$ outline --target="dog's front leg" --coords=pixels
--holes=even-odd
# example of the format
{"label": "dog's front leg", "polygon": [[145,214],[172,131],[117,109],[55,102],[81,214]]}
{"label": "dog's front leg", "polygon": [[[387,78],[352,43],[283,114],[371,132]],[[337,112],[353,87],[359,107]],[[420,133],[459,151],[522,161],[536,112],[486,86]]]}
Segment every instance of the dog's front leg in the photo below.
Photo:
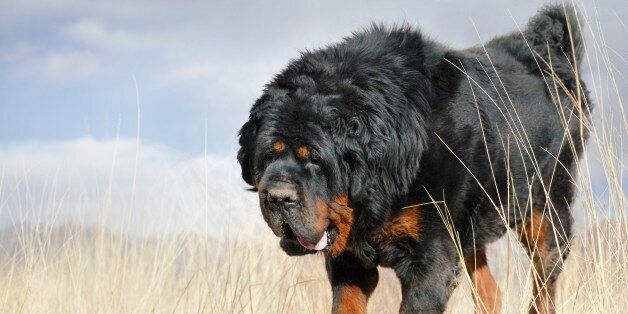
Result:
{"label": "dog's front leg", "polygon": [[400,313],[444,313],[447,303],[452,292],[457,285],[458,279],[462,272],[462,267],[454,251],[452,252],[446,242],[436,241],[434,242],[440,242],[441,246],[433,245],[428,248],[424,247],[422,249],[423,254],[410,255],[400,259],[394,267],[397,275],[401,283],[402,291],[402,302],[400,308]]}
{"label": "dog's front leg", "polygon": [[367,301],[377,285],[378,281],[378,272],[376,267],[368,268],[363,267],[351,253],[346,252],[335,258],[326,257],[326,267],[333,294],[332,313],[366,313]]}

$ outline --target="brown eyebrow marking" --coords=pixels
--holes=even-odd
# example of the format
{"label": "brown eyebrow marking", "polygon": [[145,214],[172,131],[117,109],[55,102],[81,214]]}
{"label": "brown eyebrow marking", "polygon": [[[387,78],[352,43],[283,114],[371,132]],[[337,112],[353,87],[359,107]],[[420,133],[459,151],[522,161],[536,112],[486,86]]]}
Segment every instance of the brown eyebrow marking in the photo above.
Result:
{"label": "brown eyebrow marking", "polygon": [[283,152],[285,150],[286,144],[282,141],[278,141],[273,144],[273,149],[277,152]]}
{"label": "brown eyebrow marking", "polygon": [[348,196],[344,195],[339,195],[334,198],[334,202],[338,203],[340,205],[344,206],[348,206]]}
{"label": "brown eyebrow marking", "polygon": [[298,150],[298,155],[302,158],[306,158],[308,157],[310,153],[307,147],[303,146],[300,146]]}

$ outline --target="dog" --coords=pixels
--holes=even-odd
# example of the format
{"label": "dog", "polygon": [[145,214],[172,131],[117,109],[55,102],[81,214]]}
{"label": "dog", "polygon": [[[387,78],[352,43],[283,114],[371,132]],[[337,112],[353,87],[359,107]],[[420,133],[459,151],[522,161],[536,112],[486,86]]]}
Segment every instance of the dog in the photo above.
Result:
{"label": "dog", "polygon": [[485,247],[502,236],[510,227],[517,233],[534,266],[534,298],[529,311],[551,313],[556,280],[568,255],[573,220],[570,208],[575,198],[574,174],[587,140],[591,108],[588,92],[578,73],[584,42],[573,6],[544,6],[528,23],[525,29],[492,39],[480,46],[457,51],[430,39],[412,27],[375,24],[325,48],[304,52],[273,78],[251,108],[249,118],[239,132],[238,158],[244,180],[258,193],[262,216],[288,255],[295,256],[323,252],[333,294],[332,313],[365,313],[368,299],[378,283],[378,266],[393,268],[402,287],[401,313],[442,312],[465,267],[475,288],[476,312],[498,312],[500,307],[499,290],[488,268]]}

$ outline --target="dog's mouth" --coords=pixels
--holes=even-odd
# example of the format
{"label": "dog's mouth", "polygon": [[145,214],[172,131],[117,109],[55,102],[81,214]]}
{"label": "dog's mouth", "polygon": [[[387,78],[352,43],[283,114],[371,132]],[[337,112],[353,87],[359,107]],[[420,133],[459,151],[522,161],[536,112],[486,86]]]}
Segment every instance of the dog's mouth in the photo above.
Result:
{"label": "dog's mouth", "polygon": [[320,238],[316,243],[310,243],[306,240],[296,235],[293,231],[289,224],[284,222],[282,225],[282,230],[283,234],[282,238],[282,242],[289,243],[293,246],[297,243],[301,248],[305,250],[304,254],[305,253],[313,253],[317,252],[322,251],[326,252],[330,250],[336,240],[338,236],[338,229],[330,222],[327,228],[323,234]]}

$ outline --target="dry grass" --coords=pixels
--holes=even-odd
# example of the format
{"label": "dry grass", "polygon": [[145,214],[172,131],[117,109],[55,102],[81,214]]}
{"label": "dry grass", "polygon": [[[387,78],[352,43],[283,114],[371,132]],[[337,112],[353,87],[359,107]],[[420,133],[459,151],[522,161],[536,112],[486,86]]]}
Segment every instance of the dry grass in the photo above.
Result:
{"label": "dry grass", "polygon": [[[12,245],[5,246],[0,274],[0,307],[8,312],[66,313],[71,312],[126,312],[283,313],[327,312],[331,306],[331,295],[324,271],[322,256],[289,258],[278,249],[274,238],[254,243],[238,241],[218,241],[189,234],[176,237],[144,239],[125,237],[102,231],[73,228],[35,230],[31,227]],[[557,303],[560,313],[621,313],[628,305],[628,291],[624,286],[628,282],[626,229],[615,222],[590,225],[588,236],[575,240],[573,251],[559,282]],[[502,290],[504,313],[526,312],[531,293],[529,263],[518,243],[504,239],[490,247],[489,260]],[[384,269],[377,289],[369,304],[371,313],[395,313],[400,301],[400,288],[392,271]],[[455,292],[449,304],[449,311],[453,313],[473,313],[470,285],[464,282]]]}
{"label": "dry grass", "polygon": [[[328,312],[331,307],[331,295],[321,256],[289,258],[279,250],[276,239],[267,232],[261,235],[234,231],[218,239],[191,232],[149,237],[138,237],[106,230],[107,219],[103,218],[96,226],[66,226],[59,229],[16,221],[14,228],[2,234],[2,251],[0,257],[0,308],[7,312],[65,313],[70,312],[121,312],[290,313],[313,313]],[[589,87],[593,92],[596,114],[593,125],[582,125],[592,131],[588,157],[583,161],[578,174],[578,204],[576,208],[577,221],[569,259],[559,280],[556,305],[558,311],[564,313],[625,313],[628,306],[628,223],[626,216],[627,201],[622,183],[625,179],[625,149],[622,145],[628,129],[615,71],[596,25],[585,20],[583,30],[590,32],[591,40],[587,63],[582,68],[592,71]],[[509,313],[527,312],[531,291],[532,269],[515,234],[509,231],[504,238],[489,247],[489,262],[502,291],[503,311]],[[400,287],[391,271],[383,269],[379,285],[369,304],[369,311],[373,313],[392,313],[397,311],[400,300]],[[5,210],[12,193],[20,193],[19,210],[25,213],[37,212],[42,207],[54,210],[59,204],[23,189],[2,189],[4,180],[0,180],[0,210]],[[463,280],[449,302],[448,312],[473,313],[472,292],[467,280]],[[601,177],[605,187],[601,190],[593,186]],[[107,209],[111,202],[88,205]],[[594,69],[607,68],[603,74],[594,75]],[[101,194],[111,199],[110,187]],[[134,197],[135,178],[130,198]],[[21,181],[27,182],[29,176],[25,174]],[[607,123],[618,118],[620,123]]]}

